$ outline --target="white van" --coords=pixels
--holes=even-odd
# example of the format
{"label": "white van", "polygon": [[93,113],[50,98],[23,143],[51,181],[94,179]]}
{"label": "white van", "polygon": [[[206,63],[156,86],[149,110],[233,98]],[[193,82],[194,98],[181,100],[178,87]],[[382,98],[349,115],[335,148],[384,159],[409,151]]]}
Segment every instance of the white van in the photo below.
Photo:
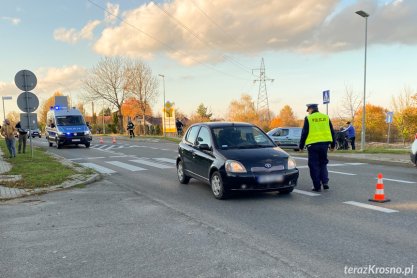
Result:
{"label": "white van", "polygon": [[278,127],[273,129],[268,132],[267,133],[279,147],[289,149],[293,149],[298,152],[301,136],[302,128],[300,127]]}

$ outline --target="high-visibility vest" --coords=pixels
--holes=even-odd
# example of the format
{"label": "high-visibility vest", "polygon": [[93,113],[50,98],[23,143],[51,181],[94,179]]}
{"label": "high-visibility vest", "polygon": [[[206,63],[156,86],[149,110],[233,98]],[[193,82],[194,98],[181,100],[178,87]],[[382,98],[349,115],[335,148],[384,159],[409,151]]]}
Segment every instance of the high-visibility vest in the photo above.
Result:
{"label": "high-visibility vest", "polygon": [[321,142],[331,142],[333,141],[331,132],[330,127],[330,120],[328,116],[324,114],[317,112],[308,115],[307,117],[309,125],[309,131],[305,144],[308,145]]}

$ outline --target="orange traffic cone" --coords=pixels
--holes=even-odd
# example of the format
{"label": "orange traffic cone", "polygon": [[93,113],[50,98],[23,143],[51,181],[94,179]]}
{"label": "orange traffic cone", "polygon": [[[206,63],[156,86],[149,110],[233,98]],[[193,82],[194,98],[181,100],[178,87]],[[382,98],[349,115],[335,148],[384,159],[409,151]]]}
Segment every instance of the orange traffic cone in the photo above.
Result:
{"label": "orange traffic cone", "polygon": [[101,136],[100,139],[99,143],[101,144],[105,143],[103,141],[103,138]]}
{"label": "orange traffic cone", "polygon": [[376,190],[373,199],[369,199],[369,201],[382,203],[390,201],[390,199],[385,199],[384,191],[383,176],[380,172],[378,175],[378,180],[376,186]]}
{"label": "orange traffic cone", "polygon": [[117,138],[113,137],[112,142],[114,145],[116,143],[116,139]]}

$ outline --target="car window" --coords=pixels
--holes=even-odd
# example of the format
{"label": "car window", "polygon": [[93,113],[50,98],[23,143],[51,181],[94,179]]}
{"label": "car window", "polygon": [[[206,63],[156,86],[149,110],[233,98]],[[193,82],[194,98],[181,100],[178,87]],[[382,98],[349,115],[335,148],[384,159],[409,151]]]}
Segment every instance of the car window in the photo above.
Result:
{"label": "car window", "polygon": [[230,126],[224,127],[213,128],[213,132],[215,143],[218,148],[250,148],[269,147],[273,147],[275,146],[269,137],[262,132],[259,128],[252,126]]}
{"label": "car window", "polygon": [[204,127],[203,126],[200,130],[200,131],[197,138],[197,145],[203,144],[207,144],[210,148],[212,145],[210,133],[210,130],[208,128]]}
{"label": "car window", "polygon": [[281,136],[288,136],[289,134],[289,129],[282,129],[281,132]]}
{"label": "car window", "polygon": [[194,144],[197,136],[198,132],[200,126],[195,126],[191,127],[187,133],[185,140],[190,143],[193,144]]}
{"label": "car window", "polygon": [[281,129],[279,129],[272,135],[275,136],[281,136]]}
{"label": "car window", "polygon": [[292,129],[291,132],[292,136],[297,137],[301,137],[302,129],[298,128],[296,129]]}

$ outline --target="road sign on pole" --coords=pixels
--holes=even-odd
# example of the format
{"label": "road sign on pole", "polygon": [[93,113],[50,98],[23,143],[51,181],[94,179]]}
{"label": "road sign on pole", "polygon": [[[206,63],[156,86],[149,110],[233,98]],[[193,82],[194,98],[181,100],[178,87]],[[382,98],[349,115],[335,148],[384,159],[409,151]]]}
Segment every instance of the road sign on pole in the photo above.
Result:
{"label": "road sign on pole", "polygon": [[15,83],[18,88],[23,91],[30,91],[34,89],[36,87],[37,83],[37,79],[34,73],[28,70],[22,70],[15,74]]}
{"label": "road sign on pole", "polygon": [[34,94],[30,92],[24,92],[20,94],[17,99],[17,104],[19,108],[20,109],[24,112],[31,113],[29,112],[34,112],[38,107],[39,106],[39,102],[38,97]]}
{"label": "road sign on pole", "polygon": [[327,104],[330,103],[330,90],[327,90],[323,91],[323,104]]}
{"label": "road sign on pole", "polygon": [[390,134],[391,124],[393,120],[393,112],[387,112],[386,115],[386,123],[388,123],[388,129],[387,142],[389,145],[390,141]]}

